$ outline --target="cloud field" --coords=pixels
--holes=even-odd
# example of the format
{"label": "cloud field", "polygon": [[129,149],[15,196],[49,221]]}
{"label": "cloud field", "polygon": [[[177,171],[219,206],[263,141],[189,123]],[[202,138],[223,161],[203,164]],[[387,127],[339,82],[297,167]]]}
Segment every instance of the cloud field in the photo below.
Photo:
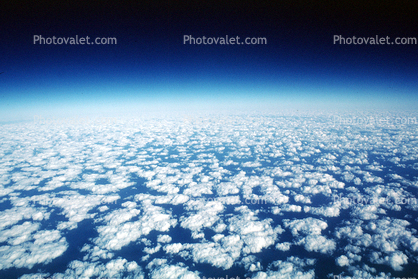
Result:
{"label": "cloud field", "polygon": [[[0,139],[0,278],[192,278],[236,276],[243,278],[317,278],[337,275],[341,278],[377,278],[418,277],[417,195],[418,191],[418,132],[416,123],[334,123],[335,115],[301,113],[297,114],[257,114],[205,115],[152,118],[122,119],[101,125],[89,125],[85,123],[25,123],[3,124]],[[404,117],[399,113],[390,113],[388,118]],[[364,114],[360,117],[378,117]],[[355,116],[343,115],[344,119]]]}

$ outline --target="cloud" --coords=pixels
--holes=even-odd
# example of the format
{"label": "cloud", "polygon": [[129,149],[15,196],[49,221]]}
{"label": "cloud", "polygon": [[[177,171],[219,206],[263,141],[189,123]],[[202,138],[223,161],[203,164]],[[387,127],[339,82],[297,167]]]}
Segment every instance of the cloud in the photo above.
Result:
{"label": "cloud", "polygon": [[336,264],[339,266],[344,267],[342,266],[347,266],[349,265],[349,261],[348,258],[344,255],[342,255],[336,259]]}
{"label": "cloud", "polygon": [[390,253],[389,255],[382,257],[381,253],[375,252],[372,253],[370,257],[370,261],[373,263],[378,264],[385,264],[391,266],[393,270],[398,271],[402,271],[403,269],[402,265],[404,265],[408,263],[408,257],[403,253],[398,251],[396,252]]}
{"label": "cloud", "polygon": [[[199,263],[206,263],[210,264],[215,267],[220,268],[227,269],[231,268],[234,262],[234,257],[230,254],[220,245],[216,243],[200,243],[196,244],[191,244],[193,260]],[[234,244],[238,245],[239,249],[243,242],[238,241]]]}
{"label": "cloud", "polygon": [[89,278],[93,277],[104,278],[110,278],[145,279],[144,274],[141,269],[135,261],[129,262],[126,259],[120,258],[112,260],[105,263],[93,262],[91,263],[83,261],[75,260],[69,263],[67,270],[63,273],[57,273],[53,274],[53,278],[61,279],[72,278]]}
{"label": "cloud", "polygon": [[339,207],[335,206],[327,207],[316,207],[304,206],[304,211],[305,213],[309,213],[317,215],[321,215],[325,217],[337,217],[340,215],[340,211]]}
{"label": "cloud", "polygon": [[28,274],[22,275],[22,276],[18,278],[20,279],[44,279],[50,277],[50,274],[48,273],[38,273],[34,274]]}
{"label": "cloud", "polygon": [[24,242],[32,240],[33,234],[35,232],[39,229],[40,225],[39,223],[32,223],[27,221],[20,225],[16,225],[8,229],[1,231],[0,232],[0,243],[3,242],[8,242],[8,244],[13,245],[18,245]]}
{"label": "cloud", "polygon": [[300,232],[301,233],[309,235],[320,235],[322,230],[326,229],[328,225],[327,224],[327,223],[321,220],[310,217],[302,219],[297,219],[292,221],[288,219],[283,220],[283,224],[284,224],[286,228],[290,228],[291,232],[294,236],[298,236]]}
{"label": "cloud", "polygon": [[[0,269],[33,267],[38,264],[54,263],[54,259],[64,256],[71,242],[65,230],[77,230],[83,220],[91,219],[94,233],[77,251],[80,260],[61,259],[67,266],[66,272],[54,274],[56,278],[82,277],[141,278],[145,276],[139,265],[145,266],[150,278],[198,278],[202,264],[226,270],[236,268],[256,278],[314,278],[314,269],[321,268],[310,263],[302,251],[321,253],[346,274],[364,278],[377,275],[378,265],[386,265],[400,273],[416,260],[418,242],[414,212],[418,211],[416,203],[402,205],[329,203],[330,197],[340,194],[350,197],[387,197],[391,199],[414,198],[417,184],[409,174],[417,167],[412,163],[418,156],[413,130],[382,130],[371,126],[368,132],[355,126],[342,130],[330,126],[322,116],[290,117],[240,115],[233,117],[233,124],[226,127],[204,119],[198,123],[178,123],[176,119],[144,119],[104,128],[38,127],[39,131],[29,126],[4,126],[3,135],[7,135],[0,151],[0,202],[3,209],[0,213]],[[263,252],[293,253],[301,257],[271,262]],[[135,245],[140,245],[137,262],[118,257]],[[44,273],[33,273],[23,277],[36,278]],[[247,199],[256,203],[243,205]],[[397,167],[390,169],[385,162]]]}
{"label": "cloud", "polygon": [[277,250],[286,251],[290,250],[292,243],[288,242],[283,242],[285,243],[277,243],[275,247]]}
{"label": "cloud", "polygon": [[167,243],[171,242],[172,238],[168,235],[158,235],[157,241],[163,243]]}
{"label": "cloud", "polygon": [[98,250],[118,250],[143,236],[147,235],[154,230],[162,232],[167,232],[172,227],[176,226],[177,220],[171,218],[171,215],[165,212],[163,208],[151,205],[151,201],[145,200],[142,209],[142,214],[138,216],[139,220],[132,222],[126,222],[134,216],[138,215],[140,211],[136,209],[122,209],[118,211],[110,213],[103,218],[107,221],[107,225],[97,227],[97,229],[99,236],[94,239],[94,243],[101,249]]}
{"label": "cloud", "polygon": [[236,212],[241,212],[241,216],[231,217],[228,221],[229,224],[228,229],[230,233],[236,233],[240,236],[244,243],[243,252],[246,254],[253,253],[257,253],[261,251],[261,250],[274,244],[278,234],[282,234],[283,230],[279,225],[274,229],[271,225],[272,219],[266,219],[259,221],[258,219],[251,210],[249,210],[247,206],[243,206],[236,208]]}
{"label": "cloud", "polygon": [[187,203],[187,207],[191,210],[197,210],[197,212],[187,217],[183,216],[180,218],[180,222],[181,227],[189,229],[195,233],[199,232],[202,228],[206,227],[210,227],[216,223],[220,218],[218,214],[224,210],[224,205],[217,201],[211,201],[206,203],[201,200],[192,200]]}
{"label": "cloud", "polygon": [[298,245],[304,245],[305,249],[310,252],[314,251],[315,252],[319,252],[325,254],[332,254],[336,247],[336,243],[334,240],[330,240],[323,236],[319,235],[309,235],[297,242]]}
{"label": "cloud", "polygon": [[189,271],[187,267],[180,266],[176,265],[165,265],[158,267],[150,273],[150,278],[155,279],[169,279],[173,278],[184,279],[200,279],[197,272],[193,272]]}
{"label": "cloud", "polygon": [[183,250],[183,245],[180,243],[172,243],[174,244],[169,244],[164,246],[164,248],[163,248],[166,253],[172,254],[176,254]]}
{"label": "cloud", "polygon": [[[40,263],[45,264],[49,263],[54,259],[62,255],[68,249],[68,244],[65,238],[61,236],[58,231],[40,231],[29,236],[23,241],[12,241],[12,245],[0,246],[0,269],[7,269],[13,267],[20,268],[24,267],[31,268],[35,265]],[[20,227],[23,231],[26,227]],[[22,232],[17,235],[24,235]],[[35,241],[29,241],[35,238]]]}
{"label": "cloud", "polygon": [[3,229],[7,227],[15,224],[22,220],[29,220],[31,219],[36,221],[40,221],[49,218],[51,212],[46,212],[46,208],[33,208],[28,206],[26,198],[23,201],[23,206],[16,206],[10,209],[7,209],[1,212],[0,213],[0,229]]}
{"label": "cloud", "polygon": [[305,271],[304,268],[309,265],[313,265],[314,261],[305,262],[295,257],[287,258],[287,261],[281,261],[281,260],[273,262],[269,267],[267,271],[261,271],[251,278],[260,279],[290,279],[294,278],[305,279],[311,279],[315,278],[315,274],[314,270]]}

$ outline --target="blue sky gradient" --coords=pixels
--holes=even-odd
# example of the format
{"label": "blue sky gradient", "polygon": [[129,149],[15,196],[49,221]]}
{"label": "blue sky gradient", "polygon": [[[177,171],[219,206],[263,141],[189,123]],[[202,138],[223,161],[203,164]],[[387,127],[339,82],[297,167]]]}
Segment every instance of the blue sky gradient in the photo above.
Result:
{"label": "blue sky gradient", "polygon": [[[336,5],[258,4],[246,2],[240,6],[225,4],[202,4],[179,4],[169,3],[165,6],[149,3],[121,6],[86,4],[74,7],[50,3],[46,8],[39,6],[23,7],[11,4],[5,8],[2,20],[6,27],[3,36],[4,48],[1,60],[0,117],[2,121],[23,120],[36,113],[54,114],[58,112],[76,113],[98,111],[105,114],[117,109],[121,113],[138,108],[188,109],[192,106],[213,107],[238,105],[244,108],[253,106],[258,109],[281,107],[307,108],[364,107],[388,109],[414,109],[417,105],[417,45],[333,45],[333,35],[365,37],[378,35],[391,37],[416,35],[411,7],[396,7],[389,13],[387,4],[375,7],[364,5],[365,16],[353,9],[358,3]],[[33,35],[64,37],[84,36],[116,37],[117,45],[33,45]],[[247,37],[265,37],[268,45],[195,45],[183,44],[183,36],[188,34],[197,37],[209,37],[240,36],[241,40]]]}

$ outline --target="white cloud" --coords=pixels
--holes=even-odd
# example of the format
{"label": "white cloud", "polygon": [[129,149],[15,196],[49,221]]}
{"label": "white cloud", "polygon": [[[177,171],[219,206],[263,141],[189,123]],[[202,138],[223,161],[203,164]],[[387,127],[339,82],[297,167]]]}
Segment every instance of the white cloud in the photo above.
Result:
{"label": "white cloud", "polygon": [[317,252],[318,252],[325,254],[329,254],[328,253],[332,254],[336,247],[336,244],[334,240],[330,240],[323,236],[319,235],[308,235],[296,243],[299,245],[304,245],[305,249],[310,252],[312,251]]}
{"label": "white cloud", "polygon": [[174,244],[169,244],[164,246],[163,250],[167,252],[165,253],[175,254],[179,253],[183,248],[183,245],[180,243],[172,243]]}
{"label": "white cloud", "polygon": [[125,259],[119,258],[100,264],[97,262],[91,263],[83,261],[73,260],[68,266],[67,270],[63,273],[54,273],[53,278],[61,279],[72,278],[89,278],[93,277],[106,278],[115,278],[120,279],[125,278],[140,279],[144,279],[144,275],[140,267],[139,267],[135,261],[129,262]]}
{"label": "white cloud", "polygon": [[2,229],[15,224],[22,220],[29,219],[40,221],[44,219],[48,219],[50,215],[50,212],[46,212],[46,209],[37,207],[38,208],[29,207],[26,199],[19,199],[19,201],[22,201],[24,206],[16,206],[10,209],[5,210],[0,213],[0,229]]}
{"label": "white cloud", "polygon": [[344,255],[342,255],[336,259],[336,263],[340,266],[342,267],[343,266],[347,266],[349,265],[349,261],[347,257]]}
{"label": "white cloud", "polygon": [[251,278],[256,279],[290,279],[294,278],[303,279],[311,279],[315,278],[314,270],[310,270],[305,272],[303,269],[307,264],[298,260],[293,257],[286,260],[288,261],[277,261],[273,262],[270,268],[265,272],[260,271],[256,275]]}
{"label": "white cloud", "polygon": [[[162,232],[167,232],[172,227],[176,226],[178,220],[172,219],[170,214],[165,212],[161,207],[153,206],[149,200],[145,200],[141,210],[142,214],[138,216],[139,220],[132,222],[126,222],[139,214],[139,210],[126,208],[115,212],[110,213],[103,218],[107,221],[107,225],[97,227],[97,229],[99,236],[94,239],[94,243],[98,246],[98,251],[105,250],[119,250],[130,243],[135,241],[142,236],[148,235],[151,231],[156,230]],[[100,253],[100,255],[107,257],[107,253]],[[92,251],[92,256],[98,255]],[[120,216],[119,213],[123,213]]]}
{"label": "white cloud", "polygon": [[228,219],[229,224],[228,229],[231,233],[235,233],[239,234],[245,245],[242,251],[246,254],[253,253],[258,253],[264,248],[268,247],[274,244],[278,234],[283,232],[282,228],[279,226],[274,229],[271,225],[272,219],[266,219],[259,221],[257,217],[254,216],[254,213],[245,206],[242,206],[236,209],[236,211],[241,212],[242,216],[236,216]]}
{"label": "white cloud", "polygon": [[11,245],[18,245],[24,242],[32,240],[33,235],[32,234],[38,230],[41,224],[37,223],[32,223],[27,221],[20,225],[16,225],[8,229],[1,231],[0,232],[0,242],[7,242]]}
{"label": "white cloud", "polygon": [[18,278],[20,279],[44,279],[49,277],[51,275],[48,273],[38,273],[34,274],[28,274],[22,275],[22,276]]}
{"label": "white cloud", "polygon": [[321,215],[325,217],[338,217],[340,214],[340,209],[335,204],[334,206],[326,207],[316,207],[304,206],[304,211],[305,213],[309,213],[317,215]]}
{"label": "white cloud", "polygon": [[210,227],[217,222],[220,218],[219,213],[224,210],[223,204],[217,201],[211,201],[206,203],[201,200],[190,200],[187,204],[188,210],[198,210],[197,213],[191,215],[187,217],[183,216],[180,218],[181,224],[180,224],[183,228],[187,228],[196,233],[200,231],[203,227]]}
{"label": "white cloud", "polygon": [[[327,254],[339,251],[334,263],[352,276],[374,276],[378,273],[367,264],[385,264],[398,272],[416,260],[418,244],[414,212],[418,210],[418,205],[371,205],[323,204],[322,198],[341,193],[350,196],[405,198],[416,197],[411,188],[418,185],[406,174],[417,167],[409,162],[418,158],[413,129],[382,130],[369,126],[370,132],[365,132],[356,126],[336,132],[322,117],[270,117],[233,116],[233,121],[227,126],[202,118],[199,123],[177,123],[175,119],[164,118],[141,120],[105,128],[55,127],[3,126],[2,135],[6,139],[0,149],[0,202],[6,209],[0,212],[0,268],[29,268],[37,264],[46,264],[63,255],[69,245],[62,230],[77,228],[82,220],[91,219],[97,234],[81,247],[83,261],[68,262],[68,269],[55,278],[84,277],[140,278],[144,276],[137,263],[122,258],[112,259],[130,245],[144,245],[142,259],[151,278],[197,278],[201,263],[224,269],[235,267],[244,269],[256,278],[314,278],[314,272],[306,261],[293,258],[269,264],[263,257],[263,249],[289,251],[293,245],[301,245],[305,250]],[[192,236],[191,244],[178,239],[177,229],[183,232]],[[289,232],[284,243],[278,237],[283,231],[278,222]],[[241,206],[247,200],[268,201],[262,205],[254,203]],[[182,259],[195,262],[189,268],[177,261]],[[389,161],[398,168],[386,168],[383,161]],[[24,277],[38,278],[41,273],[33,273]],[[62,221],[50,220],[57,213]],[[335,219],[342,213],[345,220]],[[179,224],[174,235],[171,229]],[[152,259],[156,254],[162,259]],[[296,254],[301,249],[292,249]]]}
{"label": "white cloud", "polygon": [[298,236],[300,232],[304,234],[320,235],[322,230],[326,229],[328,225],[327,224],[327,223],[321,220],[310,217],[303,219],[297,219],[292,221],[288,219],[283,220],[283,224],[284,224],[286,228],[290,228],[291,232],[294,236]]}
{"label": "white cloud", "polygon": [[[24,267],[31,268],[36,264],[45,264],[49,263],[54,259],[62,255],[68,249],[68,244],[65,238],[60,235],[58,231],[42,231],[36,233],[26,240],[36,239],[34,242],[28,241],[21,242],[21,241],[14,242],[12,246],[0,246],[0,270],[13,267],[20,268]],[[24,227],[20,228],[24,230]],[[20,235],[24,235],[21,232]]]}
{"label": "white cloud", "polygon": [[276,247],[277,250],[286,251],[290,250],[292,243],[288,242],[283,242],[285,243],[277,243],[275,247]]}
{"label": "white cloud", "polygon": [[171,242],[172,238],[168,235],[158,235],[157,241],[163,243],[167,243]]}
{"label": "white cloud", "polygon": [[195,262],[202,263],[208,263],[215,267],[226,269],[231,268],[234,263],[239,257],[241,254],[241,250],[243,243],[242,239],[237,235],[230,235],[221,239],[219,243],[215,242],[203,243],[189,244],[185,245],[186,248],[191,249],[191,254]]}
{"label": "white cloud", "polygon": [[403,253],[398,251],[396,252],[390,253],[389,255],[382,257],[381,253],[375,252],[372,253],[370,257],[370,261],[373,263],[378,264],[385,264],[391,266],[393,270],[398,271],[402,271],[403,269],[402,265],[404,265],[408,263],[408,257]]}
{"label": "white cloud", "polygon": [[176,265],[164,265],[157,268],[151,272],[150,277],[150,278],[155,279],[170,279],[174,278],[183,279],[200,279],[197,272],[193,272],[189,271],[187,267],[180,266]]}

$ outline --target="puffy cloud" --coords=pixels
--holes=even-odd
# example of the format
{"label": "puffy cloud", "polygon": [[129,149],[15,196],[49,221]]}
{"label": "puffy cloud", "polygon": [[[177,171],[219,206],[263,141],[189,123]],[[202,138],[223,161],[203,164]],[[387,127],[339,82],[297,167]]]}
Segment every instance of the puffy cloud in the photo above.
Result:
{"label": "puffy cloud", "polygon": [[191,255],[194,261],[198,263],[206,263],[210,264],[215,267],[226,269],[231,268],[235,261],[240,257],[243,243],[239,235],[230,235],[225,237],[220,238],[219,242],[210,242],[190,244],[180,245],[182,244],[176,244],[168,245],[163,249],[167,249],[168,252],[177,253],[182,249],[187,249],[191,251]]}
{"label": "puffy cloud", "polygon": [[315,278],[315,274],[314,270],[305,271],[303,270],[307,265],[311,265],[315,262],[310,260],[309,264],[295,257],[287,258],[287,261],[276,261],[272,263],[270,268],[265,272],[261,271],[251,278],[260,279],[290,279],[294,278],[307,279],[311,279]]}
{"label": "puffy cloud", "polygon": [[347,257],[344,255],[342,255],[336,259],[337,266],[338,265],[342,267],[343,266],[347,266],[349,265],[349,261]]}
{"label": "puffy cloud", "polygon": [[44,279],[49,277],[51,275],[48,273],[38,273],[34,274],[28,274],[22,275],[22,276],[18,278],[20,279]]}
{"label": "puffy cloud", "polygon": [[6,230],[0,231],[0,242],[7,242],[11,245],[18,245],[24,242],[29,241],[31,240],[33,236],[33,232],[35,232],[39,229],[40,225],[39,223],[32,223],[27,221],[20,225],[16,225]]}
{"label": "puffy cloud", "polygon": [[408,257],[403,253],[398,251],[396,252],[390,253],[389,255],[382,257],[381,253],[375,252],[372,253],[370,257],[370,261],[373,263],[378,264],[385,264],[390,266],[396,271],[402,271],[403,269],[402,265],[404,265],[408,263]]}
{"label": "puffy cloud", "polygon": [[174,244],[169,244],[164,246],[164,248],[163,248],[166,253],[176,254],[180,252],[183,248],[183,245],[180,243],[172,243]]}
{"label": "puffy cloud", "polygon": [[323,253],[324,254],[331,253],[335,250],[336,246],[336,244],[334,240],[330,240],[320,235],[309,235],[297,242],[298,245],[304,245],[305,249],[310,252],[312,251],[317,252]]}
{"label": "puffy cloud", "polygon": [[173,278],[184,279],[200,279],[197,272],[193,272],[189,271],[187,267],[180,266],[176,265],[164,265],[157,268],[151,272],[150,277],[150,278],[155,279],[169,279]]}
{"label": "puffy cloud", "polygon": [[93,277],[104,278],[133,278],[144,279],[144,275],[141,269],[135,261],[129,262],[126,259],[120,258],[99,264],[98,262],[89,263],[89,262],[75,260],[69,263],[67,270],[63,273],[54,273],[53,278],[61,279],[70,278],[89,278]]}
{"label": "puffy cloud", "polygon": [[[97,229],[99,236],[94,239],[94,243],[99,247],[89,251],[92,257],[96,256],[100,256],[104,258],[108,258],[108,253],[103,253],[102,250],[106,251],[119,250],[123,247],[145,235],[148,235],[151,231],[156,230],[162,232],[167,232],[172,227],[176,226],[177,220],[171,218],[171,215],[167,213],[160,207],[154,206],[150,204],[150,201],[145,201],[142,210],[143,214],[139,217],[139,221],[129,222],[126,221],[139,214],[139,210],[126,208],[119,211],[109,213],[104,219],[107,220],[107,225],[97,227]],[[124,213],[120,215],[117,213]]]}
{"label": "puffy cloud", "polygon": [[281,207],[281,211],[294,212],[300,212],[302,211],[302,207],[301,206],[293,205],[286,204]]}
{"label": "puffy cloud", "polygon": [[[216,243],[199,243],[191,245],[192,249],[192,254],[194,262],[203,263],[208,263],[215,267],[219,268],[228,269],[233,265],[234,259],[241,254],[238,252],[235,257],[229,253],[228,253],[227,249],[224,248],[220,245]],[[239,240],[235,243],[238,250],[240,250],[242,244]]]}
{"label": "puffy cloud", "polygon": [[186,203],[189,199],[189,196],[181,194],[176,194],[178,195],[173,195],[157,196],[155,199],[155,203],[158,204],[171,204],[175,205],[182,204]]}
{"label": "puffy cloud", "polygon": [[[83,220],[90,219],[96,233],[79,251],[84,260],[68,262],[68,269],[55,278],[85,277],[140,278],[144,276],[137,263],[114,257],[130,245],[141,245],[143,252],[142,259],[150,278],[197,278],[201,263],[224,269],[238,267],[257,278],[314,278],[314,267],[310,267],[307,261],[294,258],[270,263],[263,256],[263,249],[290,251],[303,256],[299,249],[289,249],[294,245],[300,245],[309,251],[330,254],[339,247],[335,265],[351,276],[366,278],[377,275],[376,270],[366,264],[384,264],[399,272],[415,260],[418,249],[418,241],[413,212],[418,210],[417,204],[349,204],[345,202],[326,204],[333,195],[360,196],[374,198],[406,199],[415,197],[414,187],[418,185],[408,173],[418,167],[412,163],[418,156],[413,128],[383,130],[372,125],[367,126],[368,132],[353,125],[349,129],[333,127],[321,116],[303,117],[249,116],[233,116],[229,123],[220,125],[210,117],[199,118],[199,123],[180,123],[175,119],[144,119],[106,127],[36,127],[21,125],[4,125],[2,132],[4,139],[0,148],[0,202],[3,209],[0,213],[1,268],[29,268],[37,264],[46,264],[63,255],[71,241],[64,238],[63,230],[76,229]],[[188,268],[178,261],[182,259],[196,263]],[[398,168],[386,168],[383,161],[389,161]],[[278,223],[290,232],[279,237],[283,230]],[[23,277],[38,278],[41,272]],[[49,217],[58,214],[59,221]],[[254,202],[242,206],[246,200]],[[309,218],[298,219],[302,214]]]}
{"label": "puffy cloud", "polygon": [[15,224],[22,220],[31,219],[36,221],[40,221],[49,218],[51,212],[46,212],[46,208],[34,208],[27,206],[27,200],[23,199],[24,206],[16,206],[10,209],[5,210],[0,213],[0,229],[2,229]]}
{"label": "puffy cloud", "polygon": [[282,233],[283,229],[279,226],[274,229],[271,225],[272,219],[266,219],[259,221],[252,211],[245,206],[240,207],[235,209],[243,215],[233,217],[228,220],[229,224],[228,229],[231,233],[235,233],[239,234],[245,245],[242,251],[247,254],[252,253],[258,253],[264,248],[268,247],[274,244],[278,234]]}
{"label": "puffy cloud", "polygon": [[335,233],[338,239],[339,238],[345,237],[349,238],[354,239],[358,238],[363,235],[363,230],[361,226],[359,225],[355,225],[354,223],[354,225],[338,228]]}
{"label": "puffy cloud", "polygon": [[221,183],[217,184],[215,188],[218,195],[223,196],[231,194],[231,195],[238,194],[239,192],[239,188],[237,184],[230,182],[223,182]]}
{"label": "puffy cloud", "polygon": [[290,228],[291,232],[294,236],[298,236],[300,232],[304,234],[320,235],[322,230],[326,229],[328,225],[327,224],[327,223],[321,220],[310,217],[303,219],[297,219],[292,221],[288,219],[283,220],[283,224],[284,224],[286,228]]}
{"label": "puffy cloud", "polygon": [[290,250],[292,243],[288,242],[283,242],[285,243],[277,243],[275,247],[276,247],[277,250],[286,251]]}
{"label": "puffy cloud", "polygon": [[126,209],[121,209],[115,210],[106,215],[103,219],[111,226],[116,226],[128,221],[139,214],[141,210],[135,209],[130,209],[124,208]]}
{"label": "puffy cloud", "polygon": [[310,204],[312,203],[310,198],[300,194],[298,194],[294,196],[294,198],[295,202],[299,202],[303,203]]}
{"label": "puffy cloud", "polygon": [[181,223],[180,225],[184,228],[190,229],[196,233],[205,227],[210,227],[217,222],[221,218],[218,214],[224,210],[223,204],[218,201],[211,201],[206,203],[201,200],[190,200],[187,205],[189,209],[193,210],[197,210],[197,213],[191,215],[187,217],[184,216],[180,218]]}
{"label": "puffy cloud", "polygon": [[246,163],[242,163],[242,167],[251,168],[255,168],[260,167],[262,166],[260,162],[244,162]]}
{"label": "puffy cloud", "polygon": [[340,211],[339,207],[335,206],[327,207],[316,207],[304,206],[304,211],[305,213],[309,213],[317,215],[321,215],[327,217],[337,217],[340,215]]}
{"label": "puffy cloud", "polygon": [[[35,242],[27,241],[12,241],[13,246],[0,246],[0,270],[13,267],[20,268],[24,267],[31,268],[37,264],[45,264],[49,263],[54,259],[62,255],[68,249],[68,244],[65,238],[61,236],[58,231],[40,231],[31,236],[26,240],[35,239]],[[19,229],[25,229],[23,226]]]}
{"label": "puffy cloud", "polygon": [[167,243],[171,242],[172,238],[168,235],[158,235],[157,241],[163,243]]}
{"label": "puffy cloud", "polygon": [[119,196],[87,195],[88,196],[82,195],[72,191],[62,192],[59,198],[54,195],[45,194],[45,195],[34,196],[31,200],[40,204],[44,206],[51,206],[58,207],[62,208],[62,213],[68,220],[67,222],[63,222],[59,225],[58,229],[67,229],[65,228],[74,229],[77,227],[77,223],[89,218],[92,218],[96,215],[93,213],[89,213],[92,209],[103,203],[110,203],[120,198]]}

